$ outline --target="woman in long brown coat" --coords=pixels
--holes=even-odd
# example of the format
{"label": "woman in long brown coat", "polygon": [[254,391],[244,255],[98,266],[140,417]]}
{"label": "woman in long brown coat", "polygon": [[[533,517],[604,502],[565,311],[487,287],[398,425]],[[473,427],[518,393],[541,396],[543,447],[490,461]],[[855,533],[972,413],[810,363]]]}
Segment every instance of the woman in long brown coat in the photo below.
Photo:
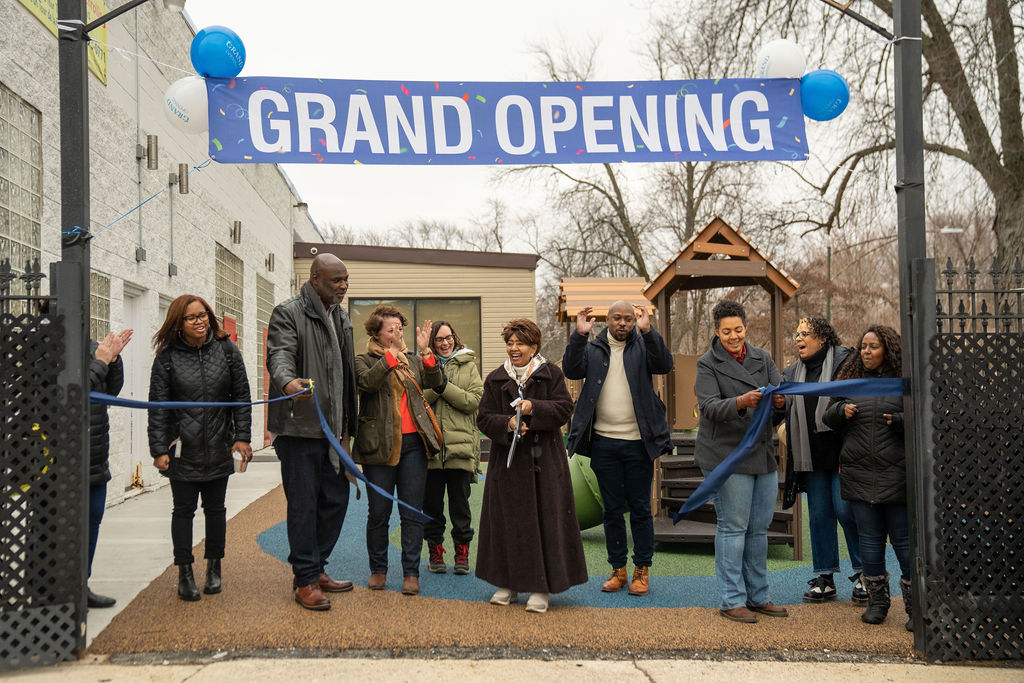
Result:
{"label": "woman in long brown coat", "polygon": [[[499,587],[490,600],[492,604],[507,605],[516,601],[518,592],[530,593],[525,610],[542,614],[548,609],[549,595],[586,582],[588,577],[575,509],[566,451],[560,430],[570,416],[573,404],[560,369],[546,362],[538,352],[542,334],[534,322],[520,318],[507,324],[502,332],[509,358],[487,376],[477,418],[478,427],[492,442],[487,470],[480,525],[476,576]],[[520,435],[509,467],[508,457],[513,440],[517,403],[521,408]]]}

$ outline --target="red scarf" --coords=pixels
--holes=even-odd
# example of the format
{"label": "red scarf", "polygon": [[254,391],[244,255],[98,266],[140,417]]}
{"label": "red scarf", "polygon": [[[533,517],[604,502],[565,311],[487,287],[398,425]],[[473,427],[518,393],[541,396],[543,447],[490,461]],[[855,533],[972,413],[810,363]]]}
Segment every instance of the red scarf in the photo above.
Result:
{"label": "red scarf", "polygon": [[730,355],[738,362],[742,365],[744,361],[747,349],[745,343],[744,344],[739,354],[733,354],[732,352],[727,350]]}

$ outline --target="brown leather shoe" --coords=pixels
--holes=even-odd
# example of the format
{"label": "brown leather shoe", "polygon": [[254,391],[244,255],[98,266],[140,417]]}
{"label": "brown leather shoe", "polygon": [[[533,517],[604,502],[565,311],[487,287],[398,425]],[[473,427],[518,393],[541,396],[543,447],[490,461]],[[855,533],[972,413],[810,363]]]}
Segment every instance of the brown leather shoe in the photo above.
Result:
{"label": "brown leather shoe", "polygon": [[353,585],[352,581],[346,580],[339,581],[332,579],[325,573],[320,573],[318,580],[318,584],[321,590],[325,592],[337,593],[346,592],[353,590]]}
{"label": "brown leather shoe", "polygon": [[647,595],[649,591],[649,586],[648,567],[644,566],[637,566],[635,568],[628,592],[630,595],[641,596]]}
{"label": "brown leather shoe", "polygon": [[418,576],[405,576],[403,582],[402,593],[406,595],[417,595],[420,591]]}
{"label": "brown leather shoe", "polygon": [[720,614],[724,617],[731,620],[744,623],[756,623],[758,620],[756,614],[746,607],[742,606],[726,610],[720,608]]}
{"label": "brown leather shoe", "polygon": [[382,574],[372,573],[369,578],[367,586],[369,590],[384,590],[386,585],[386,574]]}
{"label": "brown leather shoe", "polygon": [[760,605],[747,605],[747,608],[751,611],[773,617],[788,617],[788,612],[785,608],[775,605],[770,601]]}
{"label": "brown leather shoe", "polygon": [[604,592],[617,592],[623,588],[627,583],[627,578],[626,567],[624,566],[619,568],[613,568],[610,578],[602,584],[601,590]]}
{"label": "brown leather shoe", "polygon": [[295,589],[294,594],[295,601],[301,605],[305,609],[317,611],[329,610],[331,606],[330,602],[323,593],[317,584],[312,584],[307,586],[302,586]]}

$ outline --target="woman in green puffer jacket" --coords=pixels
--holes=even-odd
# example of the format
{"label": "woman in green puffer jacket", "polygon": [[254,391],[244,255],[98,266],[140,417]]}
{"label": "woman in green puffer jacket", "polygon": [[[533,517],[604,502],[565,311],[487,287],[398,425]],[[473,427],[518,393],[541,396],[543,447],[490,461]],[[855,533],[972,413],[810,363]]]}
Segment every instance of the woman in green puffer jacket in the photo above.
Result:
{"label": "woman in green puffer jacket", "polygon": [[474,535],[469,499],[471,484],[476,481],[480,458],[480,434],[476,424],[476,416],[483,390],[482,378],[477,367],[475,353],[463,346],[449,321],[434,321],[432,328],[429,345],[442,365],[446,383],[435,389],[425,389],[424,396],[435,412],[443,434],[443,448],[429,459],[423,511],[433,519],[424,525],[424,536],[429,552],[429,572],[446,574],[447,568],[443,558],[443,539],[445,530],[444,499],[447,490],[455,558],[454,574],[469,574],[469,545]]}

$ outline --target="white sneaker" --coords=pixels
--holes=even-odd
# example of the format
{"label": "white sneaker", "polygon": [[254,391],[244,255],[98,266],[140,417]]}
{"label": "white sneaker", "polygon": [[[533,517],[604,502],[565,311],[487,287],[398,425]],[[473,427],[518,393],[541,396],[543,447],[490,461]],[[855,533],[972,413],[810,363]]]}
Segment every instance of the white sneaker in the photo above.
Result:
{"label": "white sneaker", "polygon": [[499,588],[492,596],[490,600],[491,604],[506,606],[517,601],[517,593],[507,588]]}
{"label": "white sneaker", "polygon": [[549,604],[549,594],[545,593],[532,593],[528,600],[525,608],[527,612],[540,613],[544,613],[547,611]]}

